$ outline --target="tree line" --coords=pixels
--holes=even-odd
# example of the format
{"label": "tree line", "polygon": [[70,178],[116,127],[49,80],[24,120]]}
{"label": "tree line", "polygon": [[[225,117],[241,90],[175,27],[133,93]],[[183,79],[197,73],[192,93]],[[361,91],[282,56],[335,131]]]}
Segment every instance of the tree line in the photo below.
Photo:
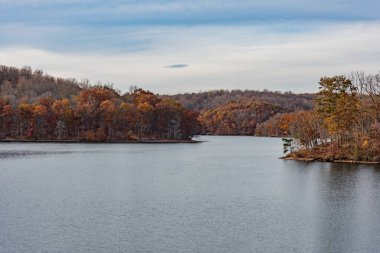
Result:
{"label": "tree line", "polygon": [[13,105],[8,98],[0,98],[0,139],[59,140],[108,141],[159,140],[163,139],[178,140],[186,140],[191,138],[201,130],[197,119],[198,113],[185,108],[179,103],[169,98],[161,98],[151,92],[139,89],[121,96],[118,92],[108,86],[94,86],[83,90],[71,99],[66,98],[56,99],[50,96],[36,99],[32,104],[25,100]]}
{"label": "tree line", "polygon": [[[291,92],[273,92],[266,90],[262,91],[248,90],[216,90],[205,92],[180,94],[169,96],[162,95],[157,97],[162,100],[176,100],[186,108],[190,110],[199,112],[199,120],[202,126],[201,133],[215,135],[254,135],[255,131],[257,125],[269,119],[274,115],[285,112],[291,112],[299,110],[308,110],[312,108],[312,102],[315,94],[295,94]],[[76,107],[78,103],[77,100],[78,93],[90,89],[90,82],[87,80],[78,81],[74,79],[55,78],[45,73],[41,70],[33,70],[29,67],[19,68],[0,66],[0,97],[16,109],[20,103],[24,108],[25,103],[30,105],[49,104],[42,101],[48,98],[55,100],[61,100],[66,97],[72,107]],[[138,89],[137,87],[131,87],[129,94]],[[106,85],[98,84],[98,86],[103,86],[113,89],[112,85]],[[132,104],[135,104],[131,100],[127,100]],[[21,131],[24,135],[25,128]],[[114,92],[120,94],[120,90]]]}
{"label": "tree line", "polygon": [[215,90],[203,92],[178,94],[170,97],[178,101],[186,107],[190,109],[196,110],[201,112],[225,106],[227,104],[233,102],[260,102],[280,106],[287,112],[291,112],[301,110],[308,110],[312,109],[313,105],[314,94],[296,94],[289,91],[288,92],[272,91],[265,90],[261,91],[255,90],[242,90],[237,89],[233,90]]}
{"label": "tree line", "polygon": [[45,73],[41,70],[34,70],[29,67],[20,68],[0,66],[0,139],[64,140],[103,141],[128,141],[161,139],[180,140],[186,140],[199,133],[201,129],[198,119],[198,113],[184,107],[178,102],[169,97],[163,97],[136,87],[131,87],[130,91],[122,95],[120,91],[116,90],[109,84],[104,85],[99,83],[92,86],[87,79],[80,81],[73,79],[55,78]]}

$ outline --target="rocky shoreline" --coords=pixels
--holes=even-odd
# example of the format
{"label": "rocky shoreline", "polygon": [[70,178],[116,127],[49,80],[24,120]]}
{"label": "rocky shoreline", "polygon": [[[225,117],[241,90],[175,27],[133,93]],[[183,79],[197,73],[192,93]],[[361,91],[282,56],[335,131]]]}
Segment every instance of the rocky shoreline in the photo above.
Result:
{"label": "rocky shoreline", "polygon": [[380,164],[380,161],[369,161],[351,160],[347,160],[331,159],[327,159],[317,158],[307,157],[303,158],[299,157],[282,157],[279,159],[287,160],[291,160],[307,162],[324,162],[339,163],[358,164],[372,164],[377,165],[375,164]]}

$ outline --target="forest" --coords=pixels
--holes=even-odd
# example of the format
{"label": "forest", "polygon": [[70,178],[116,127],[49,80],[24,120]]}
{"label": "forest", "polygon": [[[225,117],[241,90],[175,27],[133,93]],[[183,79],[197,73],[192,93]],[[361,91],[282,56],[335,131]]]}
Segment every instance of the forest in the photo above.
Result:
{"label": "forest", "polygon": [[[177,133],[173,134],[174,130],[164,130],[166,134],[155,130],[159,117],[155,113],[162,113],[162,103],[175,105],[188,114],[193,113],[192,117],[198,116],[193,125],[192,134],[225,135],[254,135],[257,126],[279,113],[287,113],[302,110],[310,110],[313,106],[314,94],[295,94],[291,92],[280,92],[245,90],[218,90],[203,92],[172,95],[155,95],[157,100],[161,101],[156,109],[156,102],[150,103],[154,110],[154,115],[144,116],[144,123],[137,120],[124,129],[117,125],[121,118],[120,106],[124,102],[139,109],[140,114],[145,114],[135,101],[132,93],[139,88],[131,87],[130,91],[122,95],[110,85],[96,84],[91,86],[88,80],[78,81],[74,79],[56,78],[46,74],[41,70],[33,70],[29,67],[19,68],[0,66],[0,95],[3,110],[2,123],[4,128],[5,106],[11,105],[12,113],[12,130],[2,133],[0,138],[26,138],[25,133],[30,131],[29,138],[42,138],[41,128],[47,128],[47,124],[38,122],[38,131],[35,133],[35,117],[30,116],[37,112],[31,107],[41,105],[48,110],[47,114],[58,116],[53,110],[52,105],[57,101],[65,100],[74,112],[70,123],[55,119],[50,124],[58,123],[64,128],[59,131],[67,134],[56,136],[52,125],[49,125],[48,138],[116,140],[125,138],[120,132],[126,131],[136,138],[174,138],[186,138],[187,134]],[[104,93],[111,93],[106,99],[114,103],[115,111],[111,124],[81,122],[86,125],[79,127],[78,118],[82,117],[78,110],[86,103],[92,103],[89,114],[94,116],[93,122],[99,122],[103,120],[100,114],[106,115],[99,107],[103,101],[97,101],[95,87],[104,89]],[[179,125],[188,125],[185,121],[178,123],[178,118],[185,118],[177,115],[167,127],[175,128]],[[93,94],[95,103],[83,101],[83,96],[88,93]],[[24,119],[22,125],[18,122],[23,117],[30,117],[28,120]],[[28,113],[17,111],[23,107]],[[32,126],[27,127],[27,120]],[[15,129],[17,125],[23,129]],[[24,114],[29,116],[20,116]]]}
{"label": "forest", "polygon": [[[283,139],[284,151],[288,158],[325,161],[350,161],[355,162],[359,161],[376,162],[380,162],[380,74],[366,74],[362,72],[355,72],[347,76],[342,76],[324,77],[319,80],[319,91],[316,95],[314,102],[314,109],[309,111],[301,111],[291,114],[279,115],[257,128],[259,132],[264,134],[273,133],[274,135],[282,133],[292,137]],[[271,126],[279,131],[265,130],[265,128],[270,129]]]}
{"label": "forest", "polygon": [[45,74],[39,70],[32,71],[29,67],[21,69],[6,67],[0,67],[0,139],[5,140],[64,140],[87,141],[124,141],[185,140],[190,140],[194,135],[199,134],[201,127],[198,121],[198,112],[185,108],[178,102],[170,98],[162,98],[148,91],[137,89],[123,95],[108,85],[98,85],[92,86],[87,82],[79,82],[73,79],[57,79]]}
{"label": "forest", "polygon": [[274,92],[266,90],[262,91],[248,90],[217,90],[205,92],[180,94],[171,97],[178,101],[186,107],[190,109],[199,111],[200,114],[199,119],[202,126],[202,134],[215,135],[255,135],[256,127],[270,119],[275,115],[303,110],[311,110],[313,107],[314,94],[296,94],[289,92],[284,93],[276,91]]}
{"label": "forest", "polygon": [[179,94],[171,96],[174,99],[178,101],[187,108],[199,111],[204,111],[223,106],[231,102],[244,102],[248,101],[250,102],[254,101],[281,106],[286,111],[290,112],[300,110],[311,110],[313,105],[314,94],[295,94],[290,91],[286,92],[262,90],[264,91],[252,90],[241,90],[237,89],[235,90],[215,90],[203,92]]}

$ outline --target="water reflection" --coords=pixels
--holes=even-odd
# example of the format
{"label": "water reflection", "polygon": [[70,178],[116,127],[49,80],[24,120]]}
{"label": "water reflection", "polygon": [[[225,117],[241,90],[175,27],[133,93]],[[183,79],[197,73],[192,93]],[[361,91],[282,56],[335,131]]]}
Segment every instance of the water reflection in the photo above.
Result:
{"label": "water reflection", "polygon": [[23,157],[31,156],[44,155],[54,155],[65,154],[74,153],[71,151],[46,151],[26,150],[22,150],[20,151],[0,151],[0,159],[15,159]]}
{"label": "water reflection", "polygon": [[211,141],[195,145],[180,144],[176,145],[68,144],[12,144],[0,145],[0,228],[0,252],[211,252],[380,252],[380,167],[364,165],[296,162],[277,159],[282,153],[281,139],[244,137],[204,137]]}
{"label": "water reflection", "polygon": [[[310,208],[309,207],[310,214],[309,221],[304,224],[314,231],[309,231],[312,236],[313,252],[377,252],[379,244],[372,244],[380,241],[379,233],[380,229],[378,221],[378,210],[380,210],[379,181],[380,183],[380,168],[375,166],[348,164],[326,163],[308,163],[291,161],[290,163],[285,162],[287,169],[293,172],[289,177],[287,183],[296,183],[294,180],[304,179],[298,182],[297,191],[302,191],[306,194],[300,199],[305,204],[305,198],[309,200]],[[303,228],[302,232],[308,231],[308,228]]]}

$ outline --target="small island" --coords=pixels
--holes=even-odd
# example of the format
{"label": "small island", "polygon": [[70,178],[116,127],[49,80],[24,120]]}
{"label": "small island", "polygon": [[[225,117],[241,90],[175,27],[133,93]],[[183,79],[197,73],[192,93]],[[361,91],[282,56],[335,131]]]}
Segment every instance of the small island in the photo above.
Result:
{"label": "small island", "polygon": [[380,164],[380,74],[374,75],[366,75],[360,72],[355,72],[349,77],[343,76],[325,77],[320,79],[319,86],[320,91],[315,96],[314,109],[309,111],[302,111],[284,116],[276,122],[285,124],[285,128],[287,132],[292,138],[283,138],[283,144],[285,157],[283,159],[291,160],[310,161],[318,161],[351,163]]}

